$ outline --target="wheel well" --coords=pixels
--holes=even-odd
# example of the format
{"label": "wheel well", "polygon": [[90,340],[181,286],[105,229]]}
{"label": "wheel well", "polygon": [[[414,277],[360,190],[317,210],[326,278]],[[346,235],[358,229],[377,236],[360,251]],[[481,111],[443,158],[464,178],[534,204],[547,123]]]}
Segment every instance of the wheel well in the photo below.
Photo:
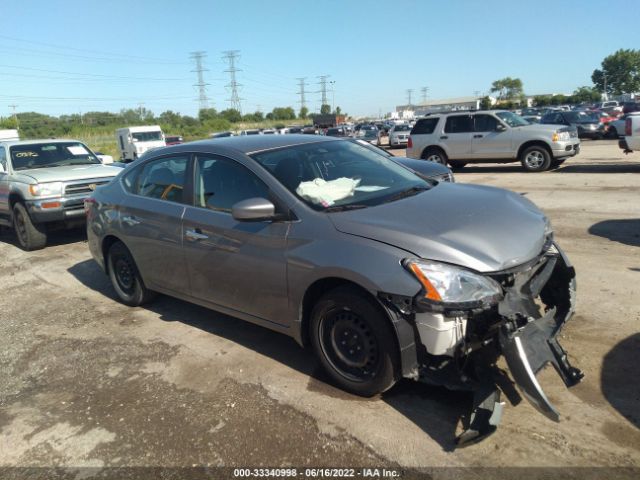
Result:
{"label": "wheel well", "polygon": [[[334,277],[330,277],[315,281],[306,291],[302,303],[302,315],[301,334],[303,345],[308,346],[310,341],[309,336],[309,326],[311,314],[314,306],[322,295],[338,287],[345,286],[350,286],[354,287],[388,318],[388,314],[381,306],[377,299],[366,289],[354,282],[342,278]],[[397,338],[396,345],[398,345]]]}
{"label": "wheel well", "polygon": [[12,211],[14,205],[19,202],[23,202],[23,200],[21,196],[19,194],[15,193],[11,193],[9,197],[9,204]]}
{"label": "wheel well", "polygon": [[103,239],[102,244],[102,252],[105,269],[105,271],[108,275],[109,271],[109,268],[107,259],[107,255],[112,245],[121,240],[114,235],[108,235]]}
{"label": "wheel well", "polygon": [[436,150],[446,155],[446,153],[441,147],[433,145],[428,145],[422,152],[421,157],[422,159],[426,159],[427,155],[426,155],[429,150]]}
{"label": "wheel well", "polygon": [[551,158],[552,160],[553,158],[553,154],[548,144],[547,144],[543,141],[539,141],[533,140],[535,141],[530,141],[526,142],[522,145],[520,147],[518,151],[517,158],[520,159],[522,154],[524,151],[526,149],[533,146],[538,146],[542,147],[547,151]]}

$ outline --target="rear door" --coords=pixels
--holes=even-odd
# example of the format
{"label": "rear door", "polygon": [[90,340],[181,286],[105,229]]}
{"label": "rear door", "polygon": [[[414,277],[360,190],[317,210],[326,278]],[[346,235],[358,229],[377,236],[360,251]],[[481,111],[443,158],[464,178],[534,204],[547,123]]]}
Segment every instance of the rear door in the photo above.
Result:
{"label": "rear door", "polygon": [[512,144],[513,130],[498,120],[495,116],[488,114],[473,114],[474,126],[474,131],[472,145],[472,157],[475,159],[497,159],[510,158],[515,156],[512,150]]}
{"label": "rear door", "polygon": [[8,156],[4,145],[0,144],[0,166],[3,166],[0,170],[0,220],[9,221],[10,216],[9,201],[9,196],[10,190],[9,185],[8,162]]}
{"label": "rear door", "polygon": [[443,134],[439,137],[439,142],[444,146],[448,156],[451,159],[458,159],[471,158],[472,143],[473,135],[473,123],[471,115],[467,114],[451,115],[446,118]]}
{"label": "rear door", "polygon": [[119,211],[120,233],[124,242],[131,252],[146,285],[152,289],[160,289],[181,294],[189,294],[189,285],[182,243],[182,220],[185,210],[186,192],[190,158],[188,154],[178,154],[152,160],[141,165],[124,177],[124,184],[130,194],[125,196]]}
{"label": "rear door", "polygon": [[184,247],[191,285],[191,295],[201,300],[276,323],[286,325],[288,321],[286,262],[285,256],[289,222],[238,222],[231,214],[231,207],[239,201],[257,197],[274,200],[267,185],[250,170],[239,162],[226,157],[198,154],[195,159],[194,202],[186,210],[184,218]]}

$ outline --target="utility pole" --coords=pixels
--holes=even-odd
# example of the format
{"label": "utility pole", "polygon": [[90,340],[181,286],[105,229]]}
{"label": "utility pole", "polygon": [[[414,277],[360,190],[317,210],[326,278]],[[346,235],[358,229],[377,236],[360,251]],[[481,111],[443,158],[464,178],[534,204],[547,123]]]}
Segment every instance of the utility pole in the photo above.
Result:
{"label": "utility pole", "polygon": [[194,60],[196,65],[195,70],[190,70],[197,73],[197,83],[193,85],[198,88],[199,93],[198,98],[199,106],[199,110],[203,110],[208,108],[208,99],[206,91],[206,88],[209,84],[204,81],[204,76],[202,72],[209,71],[203,67],[203,59],[207,56],[206,52],[202,51],[196,51],[190,53],[190,58]]}
{"label": "utility pole", "polygon": [[301,106],[301,108],[305,108],[306,106],[306,100],[305,95],[307,92],[305,91],[306,81],[305,83],[306,77],[300,77],[302,78],[297,78],[299,87],[299,91],[297,92],[300,96],[300,98],[299,102]]}
{"label": "utility pole", "polygon": [[332,101],[332,111],[335,112],[335,88],[334,86],[336,82],[334,80],[327,82],[331,85]]}
{"label": "utility pole", "polygon": [[143,108],[145,104],[144,102],[139,102],[138,105],[138,111],[140,119],[141,121],[143,118]]}
{"label": "utility pole", "polygon": [[18,118],[16,114],[16,109],[18,105],[14,104],[10,104],[9,107],[12,108],[13,112],[12,116],[16,125],[16,129],[19,129],[19,122]]}
{"label": "utility pole", "polygon": [[225,86],[231,90],[231,96],[228,100],[231,108],[236,110],[241,113],[241,100],[238,94],[238,88],[243,86],[236,81],[236,72],[242,71],[235,66],[236,59],[240,59],[239,50],[230,50],[222,52],[225,54],[223,58],[229,63],[229,69],[224,71],[230,73],[230,83]]}
{"label": "utility pole", "polygon": [[481,91],[477,90],[474,91],[474,97],[475,95],[476,99],[479,98]]}
{"label": "utility pole", "polygon": [[320,83],[320,91],[317,93],[321,93],[321,105],[326,105],[327,103],[327,94],[326,96],[327,89],[326,85],[327,83],[327,79],[331,76],[329,75],[325,75],[317,77],[320,79],[319,85]]}
{"label": "utility pole", "polygon": [[427,86],[421,88],[422,98],[422,103],[425,104],[426,104],[429,87],[425,87]]}
{"label": "utility pole", "polygon": [[605,101],[608,100],[607,83],[607,78],[606,71],[603,70],[604,84],[604,99]]}
{"label": "utility pole", "polygon": [[408,89],[406,90],[408,101],[408,106],[411,107],[412,105],[412,97],[413,89]]}

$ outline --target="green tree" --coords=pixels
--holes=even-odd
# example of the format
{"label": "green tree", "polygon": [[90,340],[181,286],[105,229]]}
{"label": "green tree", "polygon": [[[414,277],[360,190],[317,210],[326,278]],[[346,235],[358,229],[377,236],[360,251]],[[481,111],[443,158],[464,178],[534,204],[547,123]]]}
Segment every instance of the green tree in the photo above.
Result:
{"label": "green tree", "polygon": [[577,89],[573,92],[572,99],[571,103],[595,102],[601,99],[601,95],[595,88],[586,86],[582,86]]}
{"label": "green tree", "polygon": [[491,108],[491,99],[487,96],[480,98],[480,109],[485,110],[487,110]]}
{"label": "green tree", "polygon": [[342,112],[341,113],[341,108],[338,106],[337,106],[334,111],[335,115],[336,115],[340,116]]}
{"label": "green tree", "polygon": [[272,111],[272,120],[286,120],[295,119],[295,110],[291,107],[275,107]]}
{"label": "green tree", "polygon": [[238,110],[234,109],[228,109],[220,112],[220,116],[225,119],[232,123],[236,123],[242,121],[242,116],[240,112]]}
{"label": "green tree", "polygon": [[502,79],[492,82],[491,93],[498,93],[499,100],[512,100],[517,99],[523,95],[523,82],[518,78],[506,77]]}
{"label": "green tree", "polygon": [[640,91],[640,50],[628,49],[621,49],[603,59],[601,65],[601,69],[597,69],[593,71],[591,78],[594,84],[599,91],[604,93],[617,95],[625,93],[635,93]]}
{"label": "green tree", "polygon": [[218,112],[213,108],[209,108],[207,109],[200,109],[198,113],[198,117],[199,121],[204,123],[204,122],[218,118],[219,118]]}
{"label": "green tree", "polygon": [[330,114],[331,112],[331,106],[327,104],[322,104],[320,110],[320,114]]}
{"label": "green tree", "polygon": [[182,118],[180,114],[172,111],[168,110],[163,112],[158,116],[158,120],[161,124],[165,124],[173,126],[179,126],[182,122]]}
{"label": "green tree", "polygon": [[306,119],[308,115],[309,111],[307,107],[305,106],[304,106],[300,108],[299,114],[299,118],[304,119]]}

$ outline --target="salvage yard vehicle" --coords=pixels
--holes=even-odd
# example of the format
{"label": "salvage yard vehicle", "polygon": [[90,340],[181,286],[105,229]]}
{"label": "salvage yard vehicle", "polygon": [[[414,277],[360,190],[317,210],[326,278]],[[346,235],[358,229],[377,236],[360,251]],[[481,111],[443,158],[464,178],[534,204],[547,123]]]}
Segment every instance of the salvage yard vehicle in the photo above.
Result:
{"label": "salvage yard vehicle", "polygon": [[26,250],[34,250],[42,248],[46,245],[48,231],[58,228],[70,228],[83,225],[85,221],[84,208],[84,201],[97,186],[105,185],[123,169],[103,165],[93,152],[81,142],[73,140],[30,140],[20,141],[0,142],[0,225],[14,228],[20,246]]}
{"label": "salvage yard vehicle", "polygon": [[579,153],[580,143],[575,129],[562,126],[532,124],[512,112],[496,110],[497,111],[475,111],[432,114],[418,120],[411,131],[406,152],[407,157],[428,160],[450,165],[454,169],[463,167],[469,163],[508,163],[520,161],[525,170],[531,172],[539,172],[560,166],[566,159]]}
{"label": "salvage yard vehicle", "polygon": [[624,153],[629,153],[640,150],[640,112],[635,112],[628,114],[628,115],[625,121],[625,128],[624,137],[620,138],[619,142],[619,146],[623,149]]}
{"label": "salvage yard vehicle", "polygon": [[389,148],[402,147],[406,147],[411,129],[412,129],[410,125],[406,124],[399,124],[393,126],[389,131]]}
{"label": "salvage yard vehicle", "polygon": [[130,162],[134,161],[147,151],[166,146],[166,142],[164,134],[160,126],[155,125],[153,126],[140,126],[121,128],[116,130],[116,137],[122,162]]}
{"label": "salvage yard vehicle", "polygon": [[291,135],[265,136],[260,135],[200,141],[161,149],[130,165],[111,183],[95,191],[86,202],[88,243],[92,256],[109,277],[118,298],[128,306],[144,305],[159,291],[280,332],[312,348],[333,383],[353,394],[372,396],[388,390],[403,377],[453,389],[473,392],[474,404],[468,427],[457,440],[459,446],[475,442],[494,432],[501,418],[501,388],[513,403],[519,395],[496,362],[503,356],[515,383],[535,408],[556,422],[560,415],[543,392],[535,374],[550,363],[568,387],[579,382],[583,374],[571,365],[556,337],[575,309],[575,271],[555,240],[549,220],[532,202],[515,193],[497,188],[427,180],[358,141],[319,136]]}

